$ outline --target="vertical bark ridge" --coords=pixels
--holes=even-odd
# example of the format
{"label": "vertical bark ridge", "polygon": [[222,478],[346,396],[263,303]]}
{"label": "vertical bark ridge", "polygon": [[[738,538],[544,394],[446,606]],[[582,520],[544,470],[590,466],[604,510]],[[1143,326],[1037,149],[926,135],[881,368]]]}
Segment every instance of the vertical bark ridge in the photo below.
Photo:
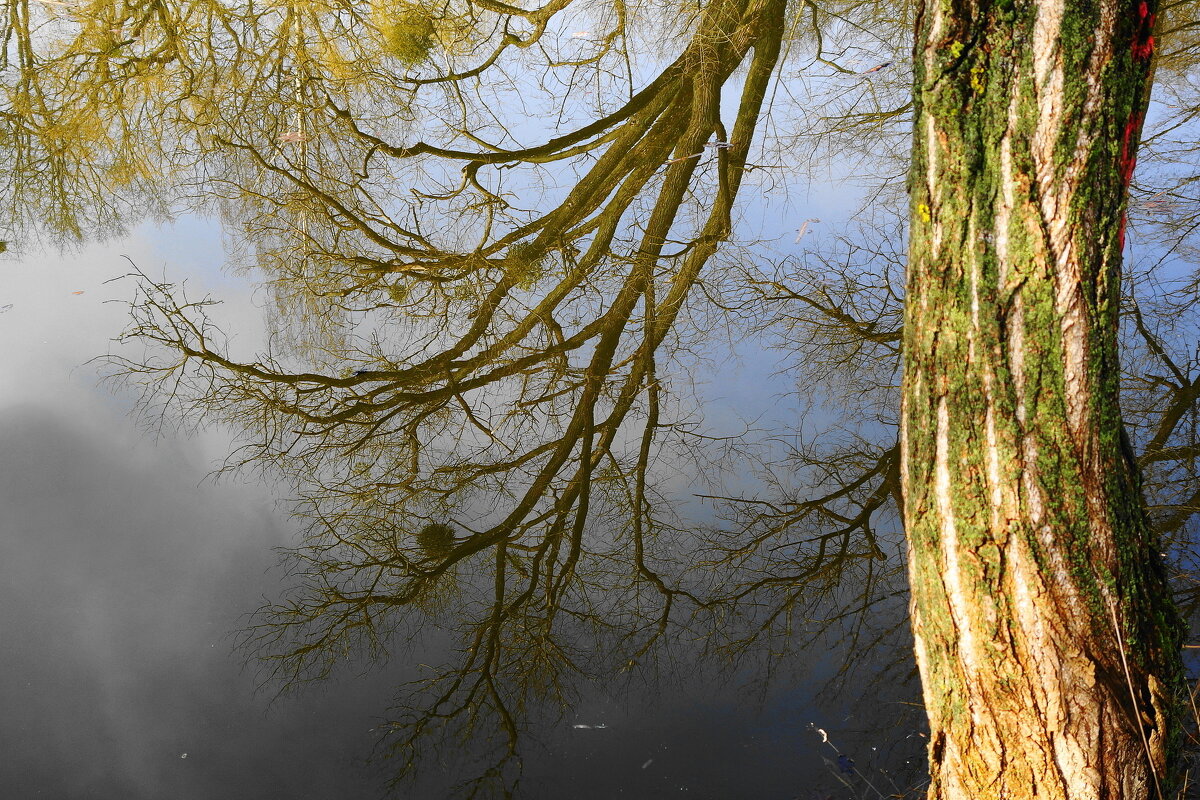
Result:
{"label": "vertical bark ridge", "polygon": [[916,112],[911,179],[912,229],[907,298],[902,430],[904,509],[909,548],[916,650],[931,724],[931,798],[1151,798],[1169,786],[1177,744],[1176,693],[1181,685],[1180,629],[1141,499],[1139,477],[1124,443],[1118,401],[1117,321],[1124,204],[1146,98],[1154,8],[1143,1],[930,0],[919,7],[916,51]]}

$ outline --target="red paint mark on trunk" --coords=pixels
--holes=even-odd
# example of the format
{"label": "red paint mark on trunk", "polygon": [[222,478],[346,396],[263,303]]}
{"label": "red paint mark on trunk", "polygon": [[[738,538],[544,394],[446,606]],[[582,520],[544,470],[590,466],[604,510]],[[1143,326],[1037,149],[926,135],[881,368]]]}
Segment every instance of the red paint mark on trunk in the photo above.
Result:
{"label": "red paint mark on trunk", "polygon": [[[1136,138],[1141,126],[1142,115],[1135,113],[1128,120],[1123,133],[1119,167],[1122,190],[1123,194],[1127,193],[1136,164],[1137,158],[1137,143]],[[1126,218],[1126,212],[1122,209],[1118,234],[1118,250],[1123,250],[1125,240]]]}
{"label": "red paint mark on trunk", "polygon": [[1152,33],[1156,14],[1150,13],[1147,2],[1142,0],[1138,7],[1138,29],[1131,46],[1132,54],[1135,60],[1146,60],[1153,54],[1155,43]]}
{"label": "red paint mark on trunk", "polygon": [[[1143,118],[1142,113],[1134,113],[1129,117],[1123,132],[1119,168],[1123,192],[1127,192],[1136,165],[1137,155],[1137,136],[1140,131]],[[1131,44],[1131,53],[1134,61],[1147,61],[1154,52],[1155,44],[1153,33],[1156,15],[1150,11],[1147,0],[1141,0],[1137,9],[1137,29]],[[1125,239],[1127,213],[1122,211],[1118,232],[1118,247],[1123,250]]]}
{"label": "red paint mark on trunk", "polygon": [[1120,160],[1120,174],[1123,187],[1128,188],[1136,164],[1137,156],[1137,144],[1135,137],[1140,129],[1142,118],[1142,114],[1134,113],[1128,120],[1123,133]]}

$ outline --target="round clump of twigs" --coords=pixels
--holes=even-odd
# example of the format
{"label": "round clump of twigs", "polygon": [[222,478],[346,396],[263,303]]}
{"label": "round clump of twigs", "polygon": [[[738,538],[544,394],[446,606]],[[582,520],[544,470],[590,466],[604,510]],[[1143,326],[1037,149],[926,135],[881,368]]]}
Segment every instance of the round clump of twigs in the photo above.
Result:
{"label": "round clump of twigs", "polygon": [[419,547],[426,556],[432,558],[443,558],[449,554],[455,544],[455,536],[454,529],[449,525],[442,523],[430,523],[419,530],[416,534],[416,540]]}

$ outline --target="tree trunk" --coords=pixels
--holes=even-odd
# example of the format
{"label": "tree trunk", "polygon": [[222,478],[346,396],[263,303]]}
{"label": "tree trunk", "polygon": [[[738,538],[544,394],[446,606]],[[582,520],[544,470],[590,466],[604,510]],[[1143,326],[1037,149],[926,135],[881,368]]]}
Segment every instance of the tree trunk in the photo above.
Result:
{"label": "tree trunk", "polygon": [[1180,741],[1181,624],[1173,607],[1156,537],[1149,526],[1118,403],[1117,331],[1125,200],[1148,93],[1155,7],[1141,0],[931,1],[919,4],[915,52],[915,130],[910,183],[912,218],[904,350],[902,473],[916,652],[930,724],[931,798],[1123,798],[1165,797],[1173,782]]}

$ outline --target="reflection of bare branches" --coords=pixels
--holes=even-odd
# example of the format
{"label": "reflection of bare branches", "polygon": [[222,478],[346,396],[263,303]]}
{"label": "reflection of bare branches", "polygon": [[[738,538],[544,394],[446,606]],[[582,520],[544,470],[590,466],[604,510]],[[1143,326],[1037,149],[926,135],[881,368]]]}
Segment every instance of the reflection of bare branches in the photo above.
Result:
{"label": "reflection of bare branches", "polygon": [[1200,513],[1200,412],[1200,346],[1195,333],[1200,324],[1196,316],[1197,281],[1172,275],[1161,261],[1129,275],[1125,305],[1128,312],[1124,335],[1124,358],[1126,365],[1122,402],[1125,421],[1144,476],[1144,490],[1152,522],[1163,535],[1180,609],[1190,618],[1200,612],[1200,591],[1196,579],[1200,566],[1195,557],[1196,521]]}
{"label": "reflection of bare branches", "polygon": [[[259,261],[274,272],[280,296],[330,302],[337,314],[323,315],[332,335],[238,359],[207,316],[209,301],[190,302],[182,289],[140,278],[127,339],[152,346],[146,358],[111,358],[117,377],[143,387],[147,406],[171,409],[188,422],[234,425],[245,437],[228,466],[270,469],[293,484],[307,540],[289,556],[297,587],[265,608],[242,642],[263,659],[266,679],[288,688],[325,677],[348,657],[380,658],[424,628],[439,627],[459,643],[456,656],[421,685],[386,731],[385,748],[399,756],[403,779],[417,766],[416,749],[431,738],[497,734],[492,763],[464,792],[519,776],[518,741],[531,703],[564,701],[577,677],[640,660],[678,624],[679,606],[702,602],[671,558],[654,552],[656,539],[669,527],[654,490],[663,463],[684,446],[671,432],[678,406],[658,367],[677,339],[676,324],[706,265],[732,228],[732,210],[780,46],[780,3],[724,0],[708,6],[683,54],[621,110],[539,147],[461,150],[421,143],[395,148],[348,116],[345,154],[317,135],[297,154],[275,154],[232,125],[213,133],[230,160],[225,176],[231,214],[260,234]],[[560,158],[576,159],[584,171],[559,202],[539,214],[511,214],[500,190],[480,177],[482,168],[535,164]],[[388,209],[372,182],[378,163],[443,170],[448,162],[466,178]],[[728,130],[721,116],[720,90],[743,61],[742,100]],[[666,163],[673,153],[694,152],[713,138],[728,143],[705,162]],[[451,220],[459,237],[425,232]],[[357,148],[362,169],[337,170]],[[609,642],[613,649],[601,657],[586,642]]]}
{"label": "reflection of bare branches", "polygon": [[[726,652],[744,654],[768,641],[770,651],[812,638],[797,633],[818,618],[831,626],[842,613],[865,618],[865,610],[880,600],[899,573],[895,559],[888,564],[887,555],[901,538],[896,506],[900,492],[893,406],[899,367],[899,335],[902,295],[896,284],[903,262],[902,226],[898,223],[838,239],[833,248],[809,254],[806,261],[786,260],[769,279],[748,276],[759,297],[764,329],[776,332],[802,387],[799,400],[815,410],[832,401],[840,408],[835,418],[821,418],[812,426],[819,434],[802,428],[766,442],[757,462],[759,488],[753,496],[713,497],[729,527],[712,539],[704,560],[705,567],[726,577],[712,601],[746,616],[745,633],[726,645]],[[840,598],[835,608],[828,603],[833,596]]]}

